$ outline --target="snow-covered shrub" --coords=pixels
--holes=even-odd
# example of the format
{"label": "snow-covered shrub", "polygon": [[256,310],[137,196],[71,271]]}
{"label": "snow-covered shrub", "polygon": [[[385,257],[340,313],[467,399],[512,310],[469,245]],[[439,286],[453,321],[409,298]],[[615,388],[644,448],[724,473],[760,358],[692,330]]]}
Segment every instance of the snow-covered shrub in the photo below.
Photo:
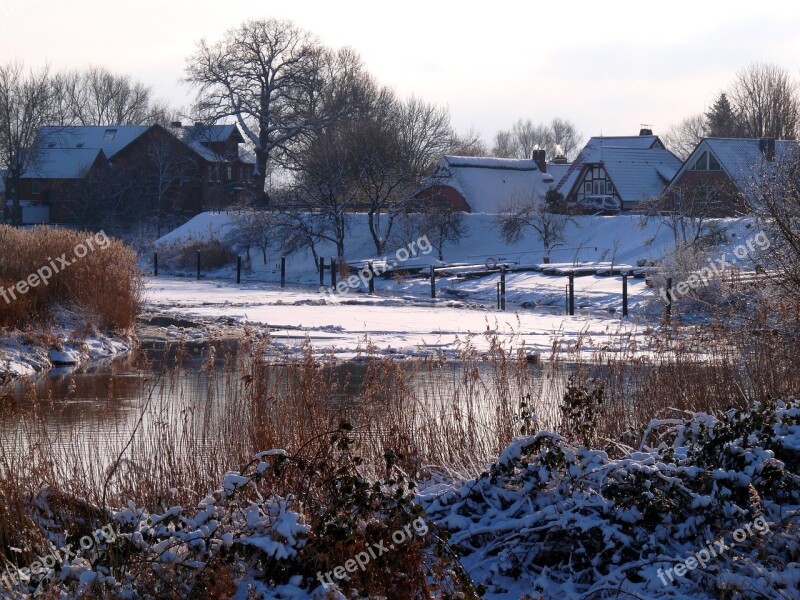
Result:
{"label": "snow-covered shrub", "polygon": [[[369,480],[360,473],[361,460],[356,454],[350,425],[343,422],[331,436],[331,452],[304,458],[278,450],[263,452],[240,471],[226,473],[219,486],[192,508],[164,505],[164,509],[153,513],[130,502],[126,508],[109,513],[119,533],[113,542],[79,554],[62,567],[50,571],[44,583],[39,578],[20,588],[20,597],[40,585],[44,590],[70,598],[83,594],[93,597],[140,597],[225,598],[253,591],[266,598],[342,597],[341,592],[379,597],[423,598],[433,584],[451,589],[459,585],[448,560],[434,556],[428,549],[443,551],[444,545],[432,542],[422,518],[425,511],[415,502],[414,484],[396,468],[394,453],[386,451],[386,478]],[[320,576],[353,561],[358,553],[381,545],[386,551],[370,557],[368,567],[347,573],[346,579],[331,579],[336,585],[322,584]],[[400,530],[408,534],[401,543],[393,536]],[[52,544],[62,543],[62,538],[54,538]]]}
{"label": "snow-covered shrub", "polygon": [[[656,448],[643,447],[615,460],[603,452],[571,444],[559,435],[547,432],[515,439],[489,471],[459,488],[422,501],[430,519],[451,532],[451,544],[464,555],[464,564],[473,577],[490,592],[519,589],[542,592],[547,597],[619,597],[620,590],[638,597],[754,597],[746,591],[756,589],[763,598],[795,597],[800,576],[800,547],[795,520],[800,504],[800,402],[756,404],[750,412],[731,411],[719,419],[701,413],[684,423],[670,425],[671,443],[662,441]],[[751,537],[706,566],[666,584],[657,576],[694,552],[761,517],[771,525],[768,535]]]}

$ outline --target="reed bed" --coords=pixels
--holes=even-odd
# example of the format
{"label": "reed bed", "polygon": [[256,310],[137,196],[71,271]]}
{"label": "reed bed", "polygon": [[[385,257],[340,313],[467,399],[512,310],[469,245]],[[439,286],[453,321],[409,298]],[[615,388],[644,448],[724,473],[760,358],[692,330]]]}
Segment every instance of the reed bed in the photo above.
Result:
{"label": "reed bed", "polygon": [[[350,423],[367,471],[379,476],[389,450],[402,470],[417,481],[470,477],[482,471],[515,436],[532,428],[555,430],[569,436],[563,399],[568,387],[600,391],[600,410],[577,409],[593,445],[636,447],[647,424],[654,418],[683,417],[691,411],[717,412],[769,397],[788,397],[800,389],[800,372],[795,367],[800,348],[792,335],[756,335],[760,327],[743,333],[705,327],[660,351],[646,356],[631,353],[559,354],[535,357],[521,351],[511,352],[496,341],[487,353],[465,342],[457,360],[434,357],[404,362],[368,353],[358,368],[316,355],[309,345],[300,356],[276,357],[268,339],[257,339],[248,333],[235,345],[210,344],[198,362],[197,349],[181,344],[158,356],[144,356],[137,367],[140,376],[111,376],[94,392],[101,407],[89,423],[75,428],[52,407],[68,411],[72,405],[53,398],[38,399],[31,382],[21,402],[1,402],[4,433],[0,453],[0,556],[11,558],[16,547],[32,555],[41,543],[30,509],[32,499],[45,488],[102,507],[122,507],[130,502],[152,510],[172,504],[195,505],[227,471],[241,469],[258,452],[281,447],[294,456],[317,457],[331,451],[330,438],[342,422]],[[117,399],[130,394],[134,385],[139,404],[123,406]]]}
{"label": "reed bed", "polygon": [[[143,287],[143,282],[134,252],[120,241],[106,236],[104,232],[76,231],[43,226],[23,230],[0,224],[0,283],[8,299],[0,298],[0,327],[20,327],[30,323],[46,321],[56,306],[64,306],[76,310],[100,327],[123,331],[130,330],[134,326]],[[28,291],[19,292],[18,282],[25,282]]]}

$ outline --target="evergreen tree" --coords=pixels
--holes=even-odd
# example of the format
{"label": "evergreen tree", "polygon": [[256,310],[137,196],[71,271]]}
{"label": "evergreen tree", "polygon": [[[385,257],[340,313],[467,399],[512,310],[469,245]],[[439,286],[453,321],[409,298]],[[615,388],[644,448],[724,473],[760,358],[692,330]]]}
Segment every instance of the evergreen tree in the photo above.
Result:
{"label": "evergreen tree", "polygon": [[708,134],[711,137],[741,137],[741,127],[736,114],[725,92],[722,92],[715,101],[710,110],[705,114],[707,122]]}

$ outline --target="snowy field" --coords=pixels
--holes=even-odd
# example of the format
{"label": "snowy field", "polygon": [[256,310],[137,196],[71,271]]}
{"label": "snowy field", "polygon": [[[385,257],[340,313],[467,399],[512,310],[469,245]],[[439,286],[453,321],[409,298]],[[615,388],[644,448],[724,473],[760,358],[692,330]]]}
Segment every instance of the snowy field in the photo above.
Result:
{"label": "snowy field", "polygon": [[148,310],[190,319],[196,317],[268,326],[278,349],[297,350],[308,339],[316,351],[331,353],[342,359],[353,358],[371,344],[376,352],[407,356],[438,352],[453,353],[467,340],[480,350],[487,350],[494,334],[509,348],[537,352],[550,351],[556,343],[565,352],[580,349],[630,350],[632,342],[649,327],[646,323],[610,316],[577,315],[573,317],[524,310],[503,312],[459,301],[422,302],[412,297],[391,297],[349,296],[343,301],[315,291],[299,289],[282,290],[254,284],[239,286],[228,282],[148,277],[146,296]]}
{"label": "snowy field", "polygon": [[[233,266],[204,273],[199,283],[190,272],[181,277],[148,278],[146,298],[148,311],[269,326],[278,349],[292,350],[309,340],[316,350],[333,353],[342,359],[353,358],[371,344],[374,351],[404,356],[435,352],[453,353],[468,340],[482,351],[489,347],[487,333],[495,335],[508,347],[536,353],[556,349],[564,351],[641,351],[663,308],[656,292],[641,279],[628,279],[629,317],[622,318],[622,277],[592,274],[575,277],[576,317],[565,316],[567,276],[528,271],[509,273],[506,278],[507,312],[496,310],[498,273],[470,279],[455,273],[437,279],[436,301],[430,299],[430,279],[405,275],[376,279],[376,295],[369,295],[364,280],[342,293],[332,291],[329,271],[325,273],[326,292],[319,291],[319,277],[310,251],[287,257],[287,287],[280,290],[280,260],[276,250],[264,260],[259,249],[251,248],[241,285],[236,285]],[[613,217],[579,217],[568,226],[564,242],[552,253],[552,260],[568,267],[574,264],[636,265],[639,261],[660,259],[673,245],[672,233],[658,221],[643,223],[638,216],[625,215]],[[447,244],[444,249],[445,263],[484,264],[487,260],[507,263],[511,268],[542,263],[541,243],[531,235],[516,244],[504,244],[493,225],[493,215],[469,214],[465,219],[469,233],[457,244]],[[399,233],[405,228],[396,225],[385,254],[377,255],[367,231],[364,215],[353,215],[346,244],[346,258],[350,266],[383,259],[402,267],[440,265],[435,250],[415,244],[430,251],[406,258],[402,250],[420,239]],[[156,242],[156,248],[184,239],[225,238],[235,225],[235,216],[205,212]],[[749,220],[721,220],[732,246],[752,235],[753,225]],[[334,254],[332,246],[321,245],[317,253],[329,257]]]}

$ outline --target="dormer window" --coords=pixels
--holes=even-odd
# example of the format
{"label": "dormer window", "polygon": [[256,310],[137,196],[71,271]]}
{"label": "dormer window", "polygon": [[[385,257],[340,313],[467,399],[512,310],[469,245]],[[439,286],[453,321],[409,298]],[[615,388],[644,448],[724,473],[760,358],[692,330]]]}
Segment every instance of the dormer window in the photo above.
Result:
{"label": "dormer window", "polygon": [[695,162],[691,169],[694,171],[722,171],[721,166],[717,159],[708,151],[704,151]]}
{"label": "dormer window", "polygon": [[118,129],[106,129],[104,133],[104,139],[107,140],[113,140],[116,134],[117,130]]}

